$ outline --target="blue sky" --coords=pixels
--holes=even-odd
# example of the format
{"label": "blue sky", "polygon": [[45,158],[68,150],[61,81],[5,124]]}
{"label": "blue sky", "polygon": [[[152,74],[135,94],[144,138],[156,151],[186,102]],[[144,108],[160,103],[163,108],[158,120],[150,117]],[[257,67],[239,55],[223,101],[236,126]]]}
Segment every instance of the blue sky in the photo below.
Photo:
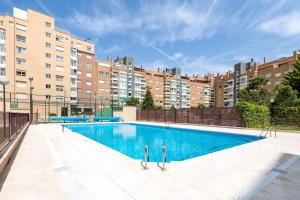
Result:
{"label": "blue sky", "polygon": [[151,68],[170,66],[180,66],[185,74],[200,74],[222,72],[232,69],[233,64],[242,61],[247,61],[252,57],[261,62],[263,58],[274,59],[292,54],[292,51],[300,48],[300,5],[299,0],[205,0],[185,1],[167,0],[163,1],[131,0],[126,1],[112,0],[1,0],[0,7],[0,12],[12,13],[12,5],[24,9],[29,8],[43,12],[56,18],[56,26],[60,29],[67,31],[81,38],[87,38],[91,37],[96,45],[96,56],[101,59],[106,59],[107,56],[115,57],[128,55],[134,57],[136,64]]}

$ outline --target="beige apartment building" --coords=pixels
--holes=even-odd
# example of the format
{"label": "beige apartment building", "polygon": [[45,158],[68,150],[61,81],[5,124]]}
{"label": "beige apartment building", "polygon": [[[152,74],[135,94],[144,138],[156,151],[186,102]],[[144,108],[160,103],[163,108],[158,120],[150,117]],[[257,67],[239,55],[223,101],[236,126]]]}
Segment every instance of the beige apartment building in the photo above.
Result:
{"label": "beige apartment building", "polygon": [[282,82],[286,73],[292,70],[291,66],[293,62],[297,61],[299,54],[295,50],[292,55],[288,57],[284,57],[270,62],[265,59],[262,64],[256,63],[253,59],[248,63],[239,63],[234,66],[234,71],[230,71],[223,75],[218,74],[214,79],[214,92],[215,90],[214,98],[216,107],[230,107],[235,105],[238,100],[237,95],[240,90],[246,88],[250,79],[259,76],[264,77],[269,80],[265,87],[270,90],[274,90],[275,86]]}
{"label": "beige apartment building", "polygon": [[[77,39],[68,33],[60,31],[55,28],[55,21],[53,17],[38,12],[30,9],[26,11],[17,8],[13,8],[13,16],[7,15],[0,16],[0,67],[1,75],[5,75],[8,79],[7,92],[11,93],[9,96],[10,100],[16,102],[14,107],[15,111],[24,111],[29,112],[29,104],[24,102],[29,102],[30,84],[29,77],[33,77],[32,83],[34,98],[34,112],[38,112],[41,118],[49,113],[57,113],[60,115],[63,109],[61,104],[65,101],[70,102],[75,106],[79,96],[86,96],[85,93],[90,93],[93,89],[93,78],[92,74],[94,62],[94,45],[87,41]],[[64,107],[66,112],[70,114],[71,110],[71,103]],[[79,69],[81,74],[76,74]]]}

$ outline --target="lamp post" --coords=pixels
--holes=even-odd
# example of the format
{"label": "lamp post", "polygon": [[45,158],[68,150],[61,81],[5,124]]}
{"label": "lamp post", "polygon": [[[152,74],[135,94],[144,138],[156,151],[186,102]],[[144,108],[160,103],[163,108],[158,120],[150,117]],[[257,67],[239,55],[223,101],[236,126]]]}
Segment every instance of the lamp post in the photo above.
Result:
{"label": "lamp post", "polygon": [[30,122],[32,122],[33,112],[33,102],[32,95],[33,85],[32,87],[33,76],[29,76],[30,86]]}
{"label": "lamp post", "polygon": [[9,82],[5,76],[0,76],[0,83],[3,87],[3,112],[4,128],[4,133],[6,137],[6,102],[5,87]]}

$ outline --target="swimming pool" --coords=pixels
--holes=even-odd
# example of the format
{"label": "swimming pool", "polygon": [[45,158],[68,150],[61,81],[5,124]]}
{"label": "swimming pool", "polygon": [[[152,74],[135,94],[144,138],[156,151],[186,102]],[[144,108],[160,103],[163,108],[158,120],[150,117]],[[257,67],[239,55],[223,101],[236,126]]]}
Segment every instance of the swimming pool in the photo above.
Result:
{"label": "swimming pool", "polygon": [[147,125],[124,123],[105,123],[101,124],[70,124],[65,126],[73,131],[109,147],[126,155],[134,159],[144,160],[144,153],[145,145],[148,144],[149,148],[149,156],[150,162],[160,162],[162,159],[162,147],[164,143],[166,147],[167,162],[174,161],[180,161],[203,155],[247,143],[262,139],[263,138],[253,136],[245,135],[232,134],[217,132],[195,130]]}

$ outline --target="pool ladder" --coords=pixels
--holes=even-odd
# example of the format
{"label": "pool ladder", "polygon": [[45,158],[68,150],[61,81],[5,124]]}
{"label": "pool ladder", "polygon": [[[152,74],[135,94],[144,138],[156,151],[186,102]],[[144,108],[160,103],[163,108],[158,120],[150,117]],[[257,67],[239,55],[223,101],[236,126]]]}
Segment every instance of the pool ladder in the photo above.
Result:
{"label": "pool ladder", "polygon": [[159,162],[157,162],[157,166],[163,171],[166,171],[165,162],[166,164],[166,148],[165,144],[163,144],[162,149],[162,166],[160,166]]}
{"label": "pool ladder", "polygon": [[[268,128],[262,128],[261,133],[260,132],[259,137],[266,137],[269,133],[270,138],[271,136],[272,138],[272,132],[274,132],[275,139],[277,137],[277,133],[276,129]],[[263,135],[264,133],[264,136]]]}
{"label": "pool ladder", "polygon": [[145,145],[144,157],[144,161],[141,161],[141,164],[144,170],[147,170],[148,169],[149,155],[149,151],[148,144]]}
{"label": "pool ladder", "polygon": [[[144,159],[145,160],[141,161],[141,165],[145,171],[146,170],[150,168],[148,168],[149,156],[149,148],[147,143],[145,146],[144,155]],[[165,144],[163,144],[162,151],[162,165],[161,167],[159,162],[157,162],[157,166],[163,171],[166,171],[166,148]]]}

